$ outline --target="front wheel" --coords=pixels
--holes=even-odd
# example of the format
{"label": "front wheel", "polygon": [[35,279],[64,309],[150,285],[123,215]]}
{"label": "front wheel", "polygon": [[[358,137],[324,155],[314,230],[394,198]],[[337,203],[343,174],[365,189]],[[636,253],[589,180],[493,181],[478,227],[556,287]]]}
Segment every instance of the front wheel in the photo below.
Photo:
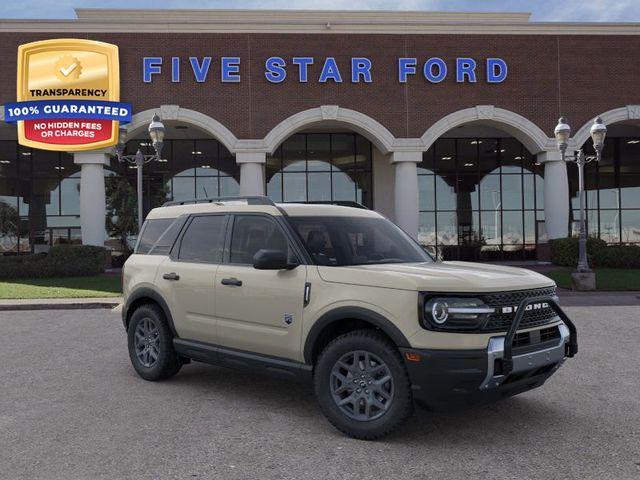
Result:
{"label": "front wheel", "polygon": [[166,379],[175,375],[181,369],[181,363],[173,347],[173,336],[162,311],[157,305],[147,304],[136,309],[132,314],[128,329],[128,346],[131,363],[138,374],[146,380],[154,381]]}
{"label": "front wheel", "polygon": [[321,410],[331,423],[342,432],[354,438],[372,440],[388,434],[405,420],[413,412],[413,403],[409,378],[397,348],[383,336],[372,330],[359,330],[342,335],[335,339],[323,350],[316,364],[314,376],[315,391]]}

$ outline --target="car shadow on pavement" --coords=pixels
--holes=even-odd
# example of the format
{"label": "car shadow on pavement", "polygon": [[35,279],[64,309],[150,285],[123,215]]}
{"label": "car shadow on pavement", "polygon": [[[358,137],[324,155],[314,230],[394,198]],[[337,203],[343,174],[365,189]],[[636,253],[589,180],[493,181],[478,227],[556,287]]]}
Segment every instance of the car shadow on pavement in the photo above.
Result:
{"label": "car shadow on pavement", "polygon": [[[526,393],[522,396],[509,398],[487,405],[447,413],[433,412],[417,407],[413,417],[396,431],[383,439],[387,443],[399,443],[412,442],[430,444],[452,439],[483,444],[489,441],[504,443],[519,441],[524,430],[529,435],[538,435],[542,437],[547,434],[549,425],[560,425],[567,423],[566,410],[551,401]],[[312,385],[260,374],[195,363],[185,366],[177,376],[166,382],[179,388],[183,396],[189,393],[196,397],[205,397],[212,401],[212,409],[231,401],[235,409],[251,411],[260,410],[295,417],[306,424],[305,428],[320,435],[343,436],[332,428],[322,415],[316,403]],[[579,427],[574,424],[571,430]]]}

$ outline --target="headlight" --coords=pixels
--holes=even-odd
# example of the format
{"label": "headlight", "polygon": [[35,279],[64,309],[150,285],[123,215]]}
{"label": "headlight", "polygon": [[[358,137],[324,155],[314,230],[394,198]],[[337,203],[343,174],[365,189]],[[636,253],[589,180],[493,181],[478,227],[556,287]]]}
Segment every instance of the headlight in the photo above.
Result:
{"label": "headlight", "polygon": [[432,329],[469,330],[479,328],[485,321],[490,314],[494,313],[494,309],[488,306],[481,300],[477,298],[453,297],[434,297],[425,301],[424,306],[424,311],[425,327]]}

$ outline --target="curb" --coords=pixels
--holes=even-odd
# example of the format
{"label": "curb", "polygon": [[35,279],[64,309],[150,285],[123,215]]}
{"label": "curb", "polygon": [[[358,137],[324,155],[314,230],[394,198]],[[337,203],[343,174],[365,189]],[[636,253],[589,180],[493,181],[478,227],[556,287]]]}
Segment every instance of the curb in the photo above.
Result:
{"label": "curb", "polygon": [[0,311],[25,311],[48,310],[69,310],[92,309],[116,309],[121,303],[121,299],[117,299],[113,301],[90,301],[84,302],[80,301],[72,302],[57,302],[47,303],[43,302],[31,303],[0,303]]}

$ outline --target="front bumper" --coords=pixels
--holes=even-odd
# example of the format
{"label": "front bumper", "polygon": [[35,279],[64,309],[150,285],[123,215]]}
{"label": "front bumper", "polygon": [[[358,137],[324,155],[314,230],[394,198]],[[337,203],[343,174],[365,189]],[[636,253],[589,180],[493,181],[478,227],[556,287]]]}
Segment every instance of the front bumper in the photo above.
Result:
{"label": "front bumper", "polygon": [[474,350],[428,350],[405,348],[401,351],[412,384],[414,400],[422,406],[435,411],[447,411],[490,402],[541,386],[567,359],[577,353],[577,342],[575,326],[554,301],[550,302],[562,321],[557,325],[559,336],[551,340],[520,348],[513,346],[514,337],[529,300],[524,299],[508,333],[490,338],[487,348]]}

